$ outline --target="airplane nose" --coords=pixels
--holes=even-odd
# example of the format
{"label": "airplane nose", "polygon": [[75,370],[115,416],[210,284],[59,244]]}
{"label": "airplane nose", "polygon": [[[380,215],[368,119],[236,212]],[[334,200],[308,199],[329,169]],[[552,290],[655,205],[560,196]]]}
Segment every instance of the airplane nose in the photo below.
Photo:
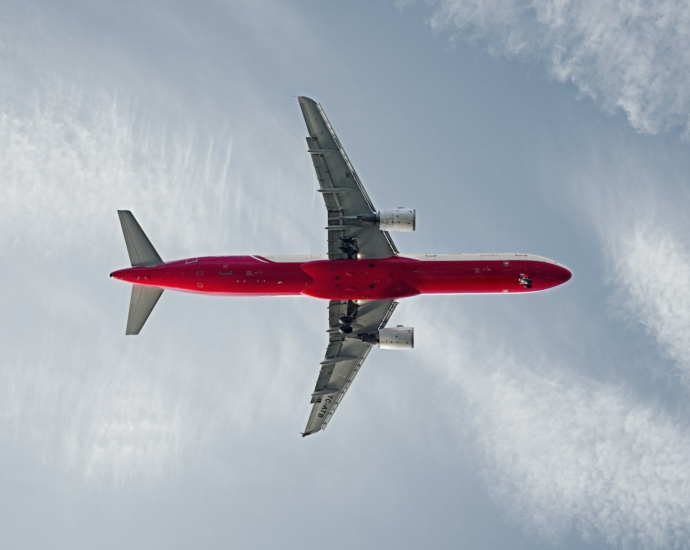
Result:
{"label": "airplane nose", "polygon": [[572,278],[572,272],[567,268],[563,266],[557,266],[557,270],[555,275],[558,282],[557,284],[562,284],[568,281]]}

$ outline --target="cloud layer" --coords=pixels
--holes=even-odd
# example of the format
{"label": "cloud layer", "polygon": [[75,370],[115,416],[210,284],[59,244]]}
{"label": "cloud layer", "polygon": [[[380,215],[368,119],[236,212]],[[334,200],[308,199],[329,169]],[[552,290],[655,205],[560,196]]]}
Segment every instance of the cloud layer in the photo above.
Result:
{"label": "cloud layer", "polygon": [[660,224],[650,222],[638,224],[620,236],[611,255],[615,281],[622,285],[624,305],[633,318],[642,324],[655,339],[663,352],[675,361],[685,383],[690,385],[690,255],[682,241],[674,231]]}
{"label": "cloud layer", "polygon": [[132,208],[139,212],[144,226],[162,232],[176,233],[182,239],[190,235],[193,219],[217,220],[229,198],[228,172],[231,148],[229,137],[219,144],[208,140],[196,141],[190,128],[168,129],[165,125],[137,115],[136,109],[111,94],[58,86],[52,91],[45,91],[21,105],[6,104],[0,116],[0,179],[3,201],[12,206],[4,211],[0,225],[0,246],[40,246],[49,249],[76,245],[96,249],[112,225],[115,208]]}
{"label": "cloud layer", "polygon": [[571,82],[585,95],[592,97],[607,111],[623,110],[633,128],[640,132],[651,133],[679,126],[690,132],[690,5],[672,0],[651,1],[639,0],[624,2],[613,0],[492,0],[435,0],[431,25],[436,30],[449,31],[464,38],[486,40],[492,53],[510,57],[527,58],[535,57],[544,63],[550,75],[562,82]]}
{"label": "cloud layer", "polygon": [[178,460],[198,438],[200,430],[196,423],[188,396],[178,395],[171,391],[175,370],[164,368],[165,361],[145,354],[127,352],[111,338],[98,338],[95,347],[61,343],[52,337],[33,352],[25,344],[24,353],[7,356],[0,374],[0,429],[19,446],[25,446],[38,456],[46,466],[74,473],[88,480],[102,479],[118,484],[137,478],[158,478],[171,471]]}
{"label": "cloud layer", "polygon": [[[303,410],[295,411],[294,404],[312,382],[312,370],[296,376],[291,366],[310,362],[302,345],[309,322],[295,328],[282,314],[298,315],[314,303],[258,305],[254,302],[206,305],[201,297],[192,309],[202,326],[209,310],[215,310],[216,320],[212,329],[231,338],[196,333],[196,322],[180,327],[160,313],[161,303],[149,322],[146,340],[123,339],[128,290],[106,277],[109,270],[126,264],[126,253],[115,209],[131,208],[165,259],[210,253],[303,252],[320,245],[322,222],[314,217],[319,232],[312,236],[301,229],[308,224],[309,205],[315,199],[313,174],[298,127],[286,129],[280,117],[257,98],[236,92],[220,120],[209,121],[202,110],[183,109],[159,83],[148,81],[145,75],[129,75],[127,91],[105,85],[102,73],[72,75],[72,67],[50,72],[54,55],[39,37],[3,36],[0,78],[0,251],[31,266],[30,274],[4,273],[3,282],[16,291],[4,302],[6,327],[0,382],[0,432],[19,448],[26,447],[49,468],[108,485],[169,476],[220,429],[254,427],[265,418],[298,414],[308,414],[308,399]],[[228,355],[228,341],[254,342],[262,333],[249,323],[232,324],[238,317],[261,319],[265,309],[261,330],[275,330],[274,346],[247,345]],[[215,345],[206,345],[205,360],[212,364],[200,376],[193,350],[209,337]],[[233,136],[264,132],[264,151]],[[302,186],[290,181],[290,170],[296,170]],[[321,337],[321,319],[310,311],[312,317]],[[267,197],[282,195],[281,209]],[[156,342],[155,329],[168,333]],[[267,149],[275,162],[264,162]],[[182,342],[169,334],[186,334]],[[185,318],[185,309],[175,319]]]}
{"label": "cloud layer", "polygon": [[[528,529],[554,541],[574,531],[591,542],[604,541],[612,545],[660,548],[682,544],[690,534],[690,467],[686,461],[690,451],[690,431],[656,406],[644,403],[620,387],[592,381],[573,375],[564,367],[544,360],[524,357],[505,349],[491,353],[490,339],[463,327],[468,340],[451,351],[448,347],[420,350],[451,384],[452,392],[463,391],[466,401],[450,412],[457,423],[456,427],[472,444],[489,490],[497,501],[507,508],[508,515]],[[435,333],[444,342],[458,341],[457,334],[446,334],[447,328],[436,326]]]}

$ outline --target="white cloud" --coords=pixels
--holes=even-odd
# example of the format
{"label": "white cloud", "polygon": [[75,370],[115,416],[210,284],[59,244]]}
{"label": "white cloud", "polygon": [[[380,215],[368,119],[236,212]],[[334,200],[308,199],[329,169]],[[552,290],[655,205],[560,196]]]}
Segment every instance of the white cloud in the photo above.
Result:
{"label": "white cloud", "polygon": [[666,165],[655,168],[641,155],[627,153],[608,156],[607,163],[590,162],[587,169],[570,178],[569,187],[573,192],[566,198],[582,204],[580,211],[592,225],[600,242],[605,276],[612,292],[609,304],[614,315],[639,324],[655,339],[660,353],[673,361],[667,362],[659,360],[647,366],[651,377],[666,376],[676,382],[680,380],[690,387],[690,254],[686,237],[690,228],[687,221],[687,172]]}
{"label": "white cloud", "polygon": [[[115,209],[131,209],[156,245],[164,235],[169,245],[159,245],[164,260],[171,240],[173,247],[207,254],[238,245],[236,235],[243,231],[245,246],[254,238],[261,248],[268,243],[303,243],[303,251],[319,241],[302,230],[304,218],[295,219],[293,212],[313,202],[314,177],[301,138],[304,128],[286,125],[285,115],[250,92],[242,79],[232,79],[223,91],[235,99],[218,107],[210,116],[201,105],[184,104],[169,84],[145,72],[131,74],[130,66],[99,52],[108,61],[108,73],[93,65],[94,59],[82,60],[79,47],[50,42],[33,24],[26,36],[11,32],[0,38],[0,191],[0,247],[48,251],[77,247],[94,252],[102,249],[105,241],[119,232]],[[284,208],[274,209],[266,198],[281,193]],[[73,67],[63,61],[71,55],[80,61]],[[0,19],[2,30],[12,26]],[[68,51],[62,58],[56,52],[61,49]],[[300,112],[295,100],[294,113]]]}
{"label": "white cloud", "polygon": [[[215,306],[214,335],[208,333],[175,339],[175,330],[192,331],[197,327],[174,327],[156,309],[141,340],[123,339],[127,291],[108,279],[106,269],[94,280],[94,265],[125,266],[126,254],[115,209],[131,208],[165,260],[195,254],[320,251],[324,213],[315,200],[315,179],[302,137],[305,128],[286,124],[285,115],[253,95],[240,75],[233,75],[228,105],[216,106],[211,120],[199,105],[175,101],[175,91],[110,60],[111,82],[126,74],[126,87],[110,87],[91,59],[84,75],[63,43],[47,45],[37,28],[31,32],[0,35],[0,236],[0,251],[39,267],[24,276],[7,272],[4,282],[15,290],[4,306],[7,316],[21,324],[29,317],[35,321],[23,337],[4,335],[0,340],[4,351],[0,373],[0,431],[4,439],[39,456],[47,467],[74,473],[88,481],[118,484],[168,476],[197,449],[211,443],[220,430],[241,430],[299,414],[299,423],[292,424],[296,435],[308,415],[308,393],[315,371],[295,374],[294,364],[318,364],[319,354],[305,358],[302,345],[309,322],[293,323],[305,308],[322,336],[322,320],[310,302],[257,307],[256,301],[211,306],[198,297],[192,313],[202,327]],[[259,341],[268,333],[276,334],[272,346],[248,345],[229,351],[233,343]],[[255,318],[265,317],[260,325],[233,325],[228,319]],[[154,324],[169,331],[161,341],[155,339]],[[315,233],[306,232],[313,202]],[[184,319],[190,311],[178,311],[175,317]],[[299,121],[299,105],[294,101],[295,120]],[[111,300],[120,307],[103,311]]]}
{"label": "white cloud", "polygon": [[[169,323],[162,311],[154,311],[141,338],[124,337],[126,302],[119,309],[119,317],[88,309],[70,299],[56,302],[57,310],[38,299],[32,304],[41,314],[41,335],[28,333],[6,346],[0,370],[0,433],[7,444],[26,449],[50,469],[72,473],[86,481],[109,486],[165,478],[186,467],[198,452],[212,454],[221,433],[224,446],[251,430],[278,433],[290,430],[296,437],[306,421],[310,407],[308,399],[325,345],[323,338],[323,305],[314,301],[283,301],[267,310],[258,306],[256,299],[203,305],[203,298],[197,297],[198,330]],[[59,280],[48,297],[51,302],[66,290]],[[176,299],[175,318],[189,314]],[[271,333],[271,347],[254,340]],[[311,341],[318,347],[303,345]],[[296,325],[294,318],[305,319]]]}
{"label": "white cloud", "polygon": [[634,319],[640,322],[657,341],[663,352],[676,362],[686,384],[690,382],[690,254],[678,235],[668,227],[651,221],[638,223],[618,235],[610,251],[610,261],[613,267],[614,280],[623,290],[623,304]]}
{"label": "white cloud", "polygon": [[16,443],[27,446],[41,458],[45,465],[77,473],[89,480],[107,479],[117,484],[138,478],[160,477],[175,468],[177,459],[189,450],[200,432],[188,398],[183,395],[171,395],[169,383],[175,372],[165,372],[158,358],[122,352],[122,347],[100,338],[95,347],[62,345],[56,341],[43,341],[39,352],[25,351],[5,358],[1,378],[0,426],[5,436],[12,433]]}
{"label": "white cloud", "polygon": [[61,85],[56,91],[40,93],[20,106],[5,105],[0,117],[0,187],[4,206],[0,230],[0,245],[18,247],[29,245],[49,249],[75,245],[97,249],[114,224],[115,208],[133,208],[145,227],[172,233],[181,239],[188,238],[194,225],[200,233],[204,228],[194,220],[217,220],[229,200],[228,169],[231,158],[231,140],[227,137],[218,144],[208,139],[195,139],[191,130],[171,130],[153,120],[142,118],[115,96],[97,91],[67,90]]}
{"label": "white cloud", "polygon": [[[620,387],[584,379],[568,373],[567,369],[532,357],[520,357],[508,351],[487,352],[492,346],[489,338],[482,337],[466,325],[462,329],[468,340],[450,349],[459,336],[442,326],[433,330],[444,345],[426,348],[420,344],[419,350],[451,385],[454,394],[462,390],[465,400],[445,400],[459,407],[450,411],[451,419],[470,442],[463,449],[474,449],[490,492],[515,521],[547,538],[557,540],[573,531],[594,542],[603,540],[612,545],[658,548],[681,545],[690,535],[690,432],[657,406],[643,403]],[[434,323],[430,313],[427,318],[431,327]]]}
{"label": "white cloud", "polygon": [[544,62],[549,73],[561,82],[571,82],[584,94],[593,98],[608,111],[624,110],[629,122],[638,132],[651,133],[678,126],[690,128],[690,4],[673,0],[633,0],[625,2],[614,0],[435,0],[431,25],[436,30],[452,30],[458,35],[472,39],[486,39],[491,53],[522,58],[535,57]]}

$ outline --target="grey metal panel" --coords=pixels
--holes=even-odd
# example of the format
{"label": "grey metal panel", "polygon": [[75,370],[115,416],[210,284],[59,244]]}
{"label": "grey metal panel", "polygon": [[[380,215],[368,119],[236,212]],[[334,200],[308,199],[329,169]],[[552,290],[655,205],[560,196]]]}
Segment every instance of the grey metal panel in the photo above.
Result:
{"label": "grey metal panel", "polygon": [[343,336],[338,331],[340,316],[354,316],[356,329],[352,334],[368,334],[385,327],[397,304],[392,300],[375,300],[363,302],[357,305],[350,301],[340,301],[332,300],[329,305],[329,342],[324,360],[321,367],[311,401],[313,405],[303,436],[325,429],[365,360],[371,350],[372,344],[367,344],[356,338]]}
{"label": "grey metal panel", "polygon": [[126,333],[126,335],[138,335],[142,328],[163,292],[163,289],[152,287],[134,284],[132,288]]}
{"label": "grey metal panel", "polygon": [[121,224],[128,252],[132,266],[154,266],[163,264],[163,261],[147,237],[130,211],[126,211],[118,210],[118,214]]}
{"label": "grey metal panel", "polygon": [[[356,239],[360,254],[368,258],[385,258],[395,255],[398,251],[388,233],[380,230],[374,226],[365,226],[347,225],[347,221],[341,218],[345,216],[373,215],[376,211],[358,176],[325,113],[320,105],[307,97],[298,97],[309,134],[307,138],[308,150],[311,155],[319,184],[328,213],[328,250],[330,259],[338,259],[346,257],[339,249],[339,237],[352,237]],[[341,231],[334,230],[333,226],[343,226]]]}

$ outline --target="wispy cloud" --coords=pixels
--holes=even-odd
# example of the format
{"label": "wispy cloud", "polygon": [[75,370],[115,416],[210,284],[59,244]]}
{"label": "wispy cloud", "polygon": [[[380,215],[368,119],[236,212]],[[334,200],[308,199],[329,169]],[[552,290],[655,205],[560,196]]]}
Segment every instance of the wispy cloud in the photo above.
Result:
{"label": "wispy cloud", "polygon": [[89,480],[105,479],[117,484],[139,478],[160,477],[175,468],[177,460],[186,453],[197,438],[200,430],[188,398],[183,395],[171,395],[169,382],[174,373],[164,371],[159,359],[145,354],[124,352],[122,347],[100,338],[96,347],[67,345],[54,341],[42,341],[39,353],[26,352],[7,357],[2,370],[2,403],[0,407],[0,427],[6,436],[40,456],[46,466],[73,472]]}
{"label": "wispy cloud", "polygon": [[568,0],[434,0],[431,24],[434,29],[452,32],[455,36],[487,42],[492,53],[513,58],[535,58],[544,63],[550,75],[562,82],[571,82],[585,95],[593,98],[607,111],[624,110],[630,124],[639,132],[652,133],[679,126],[690,132],[690,7],[687,3],[665,0],[656,2],[603,0],[572,1]]}
{"label": "wispy cloud", "polygon": [[[215,106],[212,121],[197,104],[181,105],[164,85],[113,63],[109,68],[127,75],[127,88],[109,87],[98,69],[87,76],[61,62],[62,43],[53,52],[41,40],[37,29],[33,33],[3,35],[0,54],[0,250],[41,266],[24,277],[9,272],[2,280],[16,291],[2,306],[23,320],[28,315],[26,297],[31,296],[32,331],[20,337],[4,335],[0,390],[0,430],[5,440],[27,448],[50,468],[74,473],[86,480],[114,484],[168,476],[221,430],[241,430],[298,414],[293,430],[296,435],[308,413],[308,393],[316,371],[295,375],[294,365],[319,363],[301,346],[308,323],[293,323],[303,309],[315,308],[311,302],[267,308],[248,302],[218,305],[213,344],[205,345],[203,335],[175,342],[175,326],[160,314],[162,303],[149,321],[144,340],[123,339],[127,291],[102,288],[108,270],[93,278],[93,264],[127,262],[115,209],[131,208],[165,259],[194,254],[316,251],[321,249],[322,211],[313,217],[318,233],[306,232],[310,210],[316,184],[302,138],[303,126],[288,126],[284,115],[244,88],[247,83],[234,74],[231,105]],[[234,325],[227,319],[256,317],[261,308],[268,318],[260,328]],[[322,306],[303,316],[313,318],[321,336]],[[198,348],[206,346],[203,362],[211,365],[200,374]],[[278,334],[269,348],[260,344],[267,331]],[[151,326],[166,327],[167,336],[158,342]],[[122,305],[105,313],[102,306],[112,298]],[[214,309],[200,297],[194,311]],[[229,353],[228,346],[238,341],[253,342]],[[299,106],[292,106],[298,121]]]}
{"label": "wispy cloud", "polygon": [[573,531],[592,541],[605,541],[612,545],[662,548],[681,544],[690,534],[690,468],[687,461],[690,450],[690,430],[655,405],[642,402],[622,387],[593,381],[571,374],[568,369],[544,359],[520,356],[508,347],[491,353],[491,340],[481,335],[480,330],[462,326],[467,339],[449,351],[449,342],[458,341],[458,334],[453,334],[427,317],[442,345],[419,350],[452,386],[453,392],[462,391],[465,398],[450,411],[458,429],[477,453],[477,459],[490,492],[516,522],[554,541]]}
{"label": "wispy cloud", "polygon": [[[294,210],[313,201],[313,177],[301,139],[302,127],[287,126],[284,114],[249,91],[241,79],[229,82],[237,98],[210,117],[200,105],[192,113],[159,81],[147,74],[128,74],[128,67],[112,61],[111,71],[128,80],[128,87],[114,85],[97,70],[88,75],[61,64],[55,66],[54,44],[44,44],[38,36],[12,36],[4,39],[0,61],[0,166],[0,247],[27,248],[49,251],[75,246],[97,252],[107,239],[117,234],[115,208],[131,208],[150,235],[165,235],[175,248],[207,253],[231,246],[240,230],[253,229],[246,241],[255,238],[262,248],[266,242],[319,242],[302,231],[303,218],[295,219]],[[285,208],[270,212],[269,196],[282,194]],[[301,187],[289,178],[298,173]],[[267,151],[271,151],[272,163],[265,163]]]}
{"label": "wispy cloud", "polygon": [[657,166],[642,155],[622,151],[606,156],[606,162],[592,161],[587,167],[567,176],[571,191],[567,201],[574,202],[586,224],[590,224],[599,242],[605,277],[610,291],[609,311],[614,317],[641,325],[656,342],[660,353],[671,361],[663,361],[661,357],[647,365],[651,377],[665,376],[674,381],[681,380],[690,388],[690,265],[690,250],[687,243],[687,236],[690,226],[687,221],[687,210],[690,206],[687,190],[687,176],[684,167]]}
{"label": "wispy cloud", "polygon": [[[73,473],[87,482],[115,485],[167,477],[189,464],[199,451],[208,451],[222,432],[224,444],[250,430],[292,430],[296,437],[309,412],[308,394],[318,371],[319,348],[304,349],[303,341],[322,342],[322,304],[314,301],[301,301],[272,307],[272,315],[252,323],[214,322],[218,332],[205,338],[190,328],[183,338],[174,338],[175,329],[158,310],[151,317],[145,339],[124,338],[125,302],[121,306],[122,318],[107,320],[100,311],[90,311],[69,299],[57,301],[55,308],[39,299],[33,303],[43,316],[40,335],[27,334],[5,350],[0,371],[0,433],[5,441],[30,452],[52,470]],[[233,319],[256,318],[257,301],[239,300],[229,311]],[[254,341],[260,324],[262,334],[274,334],[271,346],[263,346]],[[56,291],[47,295],[50,303],[66,290],[59,282]],[[202,355],[196,352],[200,341],[209,343]],[[298,324],[288,322],[294,317],[312,320]],[[208,313],[208,308],[196,311],[203,321]],[[294,365],[313,365],[297,372]],[[218,305],[219,317],[228,303]]]}
{"label": "wispy cloud", "polygon": [[635,320],[640,322],[657,341],[662,351],[675,361],[686,384],[690,382],[690,254],[682,239],[672,229],[654,221],[641,221],[620,234],[612,244],[610,256],[614,281],[620,286],[623,306]]}
{"label": "wispy cloud", "polygon": [[48,249],[76,244],[95,250],[109,232],[115,208],[132,208],[142,216],[144,225],[162,232],[174,233],[180,239],[189,238],[194,219],[217,219],[227,205],[232,188],[228,183],[232,146],[228,135],[218,144],[206,138],[195,138],[192,129],[167,129],[164,121],[157,122],[137,115],[135,108],[113,95],[91,90],[68,89],[59,85],[54,92],[44,91],[17,108],[6,104],[0,114],[0,180],[4,205],[0,233],[3,246],[39,246]]}

